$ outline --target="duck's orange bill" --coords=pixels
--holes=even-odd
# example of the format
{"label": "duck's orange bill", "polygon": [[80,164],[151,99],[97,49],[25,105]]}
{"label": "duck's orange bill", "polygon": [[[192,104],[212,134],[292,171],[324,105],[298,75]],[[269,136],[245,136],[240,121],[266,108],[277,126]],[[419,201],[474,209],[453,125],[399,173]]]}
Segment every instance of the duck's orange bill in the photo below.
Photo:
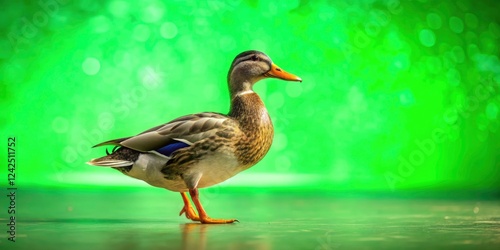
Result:
{"label": "duck's orange bill", "polygon": [[272,77],[278,78],[280,79],[292,81],[297,81],[302,82],[302,79],[299,77],[290,73],[284,71],[279,67],[275,64],[273,63],[270,71],[266,73],[267,76]]}

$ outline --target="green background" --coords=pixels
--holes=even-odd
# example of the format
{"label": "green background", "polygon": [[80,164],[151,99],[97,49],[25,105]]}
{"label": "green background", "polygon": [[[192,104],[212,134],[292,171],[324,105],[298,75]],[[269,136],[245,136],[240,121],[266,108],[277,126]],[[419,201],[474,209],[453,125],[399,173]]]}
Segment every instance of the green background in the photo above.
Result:
{"label": "green background", "polygon": [[[353,1],[127,1],[49,0],[38,2],[11,1],[2,3],[0,19],[0,126],[5,153],[9,136],[16,136],[16,186],[84,187],[115,186],[134,187],[147,185],[112,170],[88,166],[84,162],[104,154],[104,148],[90,149],[93,145],[105,140],[132,135],[185,114],[205,111],[228,112],[229,100],[225,79],[230,63],[237,54],[250,48],[266,52],[281,68],[302,77],[302,84],[269,79],[260,82],[254,87],[266,104],[275,125],[274,143],[268,155],[257,165],[220,185],[242,188],[273,187],[334,191],[469,190],[499,191],[500,183],[500,137],[499,133],[500,79],[499,45],[500,29],[498,1]],[[7,167],[1,167],[2,185],[6,185]],[[6,165],[6,154],[2,153],[1,162]]]}

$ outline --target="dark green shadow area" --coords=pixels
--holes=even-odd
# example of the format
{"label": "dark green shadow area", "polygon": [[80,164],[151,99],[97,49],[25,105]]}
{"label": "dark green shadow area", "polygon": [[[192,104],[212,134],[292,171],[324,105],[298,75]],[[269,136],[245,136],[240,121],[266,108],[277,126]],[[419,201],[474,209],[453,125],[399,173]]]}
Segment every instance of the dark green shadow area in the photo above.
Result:
{"label": "dark green shadow area", "polygon": [[[178,194],[154,188],[118,189],[31,189],[19,189],[16,198],[16,243],[7,242],[5,233],[0,242],[7,249],[38,249],[42,246],[64,249],[290,249],[478,249],[493,249],[500,246],[500,202],[492,192],[446,193],[377,193],[307,192],[270,189],[249,190],[232,188],[216,188],[201,190],[201,197],[209,215],[215,218],[237,218],[241,222],[230,225],[202,225],[178,216],[183,202]],[[4,225],[9,222],[3,216],[0,223]]]}

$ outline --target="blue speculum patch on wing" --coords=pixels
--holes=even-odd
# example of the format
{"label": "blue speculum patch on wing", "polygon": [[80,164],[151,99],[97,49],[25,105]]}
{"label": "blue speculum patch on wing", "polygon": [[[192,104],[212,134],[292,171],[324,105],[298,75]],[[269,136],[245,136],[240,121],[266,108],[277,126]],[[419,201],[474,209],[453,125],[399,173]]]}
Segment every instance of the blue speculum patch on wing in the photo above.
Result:
{"label": "blue speculum patch on wing", "polygon": [[167,145],[156,150],[159,153],[169,157],[174,152],[179,149],[186,147],[190,146],[189,145],[183,142],[175,141],[174,142]]}

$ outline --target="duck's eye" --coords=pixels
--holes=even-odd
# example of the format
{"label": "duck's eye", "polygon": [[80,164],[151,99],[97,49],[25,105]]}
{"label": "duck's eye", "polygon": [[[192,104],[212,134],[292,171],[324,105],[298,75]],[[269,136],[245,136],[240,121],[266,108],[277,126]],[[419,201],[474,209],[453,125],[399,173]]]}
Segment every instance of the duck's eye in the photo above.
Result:
{"label": "duck's eye", "polygon": [[251,58],[252,61],[259,61],[259,57],[255,55],[254,54]]}

